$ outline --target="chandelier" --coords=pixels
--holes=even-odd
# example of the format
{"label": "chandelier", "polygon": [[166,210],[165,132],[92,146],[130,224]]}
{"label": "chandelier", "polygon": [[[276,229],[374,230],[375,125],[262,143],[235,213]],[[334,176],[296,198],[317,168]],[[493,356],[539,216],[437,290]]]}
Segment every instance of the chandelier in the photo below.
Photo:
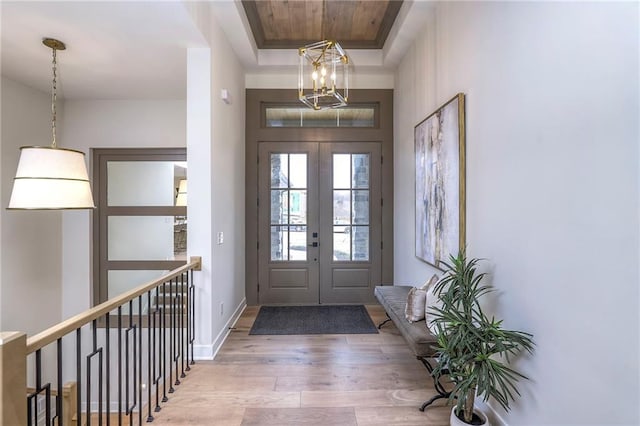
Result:
{"label": "chandelier", "polygon": [[330,40],[325,40],[307,45],[298,49],[300,60],[298,79],[299,100],[312,109],[317,110],[347,106],[348,96],[348,77],[349,58],[338,42]]}
{"label": "chandelier", "polygon": [[52,62],[53,74],[51,103],[52,121],[52,142],[50,146],[24,146],[20,148],[20,157],[14,182],[8,209],[48,210],[61,209],[90,209],[95,208],[93,201],[85,160],[84,152],[57,147],[56,138],[57,62],[57,51],[66,49],[65,44],[55,39],[45,38],[42,43],[53,50],[53,58]]}

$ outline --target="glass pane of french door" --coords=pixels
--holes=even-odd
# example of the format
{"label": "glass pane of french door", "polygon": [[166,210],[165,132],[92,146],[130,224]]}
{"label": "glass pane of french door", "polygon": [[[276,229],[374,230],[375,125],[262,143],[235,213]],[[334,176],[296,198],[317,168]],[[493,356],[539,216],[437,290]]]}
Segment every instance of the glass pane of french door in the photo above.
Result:
{"label": "glass pane of french door", "polygon": [[307,260],[307,173],[308,154],[271,153],[269,162],[271,179],[270,198],[270,235],[271,261]]}
{"label": "glass pane of french door", "polygon": [[370,154],[350,154],[334,153],[332,158],[333,180],[332,184],[333,190],[333,260],[348,261],[360,260],[365,261],[369,259],[369,212],[370,208],[369,185],[369,174]]}

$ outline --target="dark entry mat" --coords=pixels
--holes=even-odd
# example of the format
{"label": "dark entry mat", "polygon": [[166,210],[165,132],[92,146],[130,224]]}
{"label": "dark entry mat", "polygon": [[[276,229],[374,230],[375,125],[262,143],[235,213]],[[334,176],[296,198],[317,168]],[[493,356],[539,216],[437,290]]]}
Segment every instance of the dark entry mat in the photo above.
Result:
{"label": "dark entry mat", "polygon": [[372,321],[364,305],[321,305],[319,306],[262,306],[254,323],[249,333],[251,335],[293,335],[316,334],[377,334],[378,330]]}

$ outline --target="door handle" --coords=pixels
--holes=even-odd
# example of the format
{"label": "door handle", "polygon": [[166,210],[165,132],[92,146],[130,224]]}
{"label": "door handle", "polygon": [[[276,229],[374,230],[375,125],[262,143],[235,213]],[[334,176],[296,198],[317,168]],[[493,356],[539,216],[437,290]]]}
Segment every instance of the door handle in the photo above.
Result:
{"label": "door handle", "polygon": [[308,246],[311,247],[318,247],[319,243],[318,245],[318,242],[312,242],[314,243],[309,243]]}

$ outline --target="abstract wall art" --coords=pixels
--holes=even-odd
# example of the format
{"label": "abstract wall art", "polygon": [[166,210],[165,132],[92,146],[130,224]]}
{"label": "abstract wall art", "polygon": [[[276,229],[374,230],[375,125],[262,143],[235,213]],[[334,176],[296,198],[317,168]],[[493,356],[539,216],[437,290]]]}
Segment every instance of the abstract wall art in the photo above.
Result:
{"label": "abstract wall art", "polygon": [[463,93],[459,93],[416,126],[414,131],[415,143],[416,208],[415,215],[415,250],[418,258],[440,269],[441,262],[448,260],[450,254],[457,254],[460,247],[465,246],[465,98]]}

